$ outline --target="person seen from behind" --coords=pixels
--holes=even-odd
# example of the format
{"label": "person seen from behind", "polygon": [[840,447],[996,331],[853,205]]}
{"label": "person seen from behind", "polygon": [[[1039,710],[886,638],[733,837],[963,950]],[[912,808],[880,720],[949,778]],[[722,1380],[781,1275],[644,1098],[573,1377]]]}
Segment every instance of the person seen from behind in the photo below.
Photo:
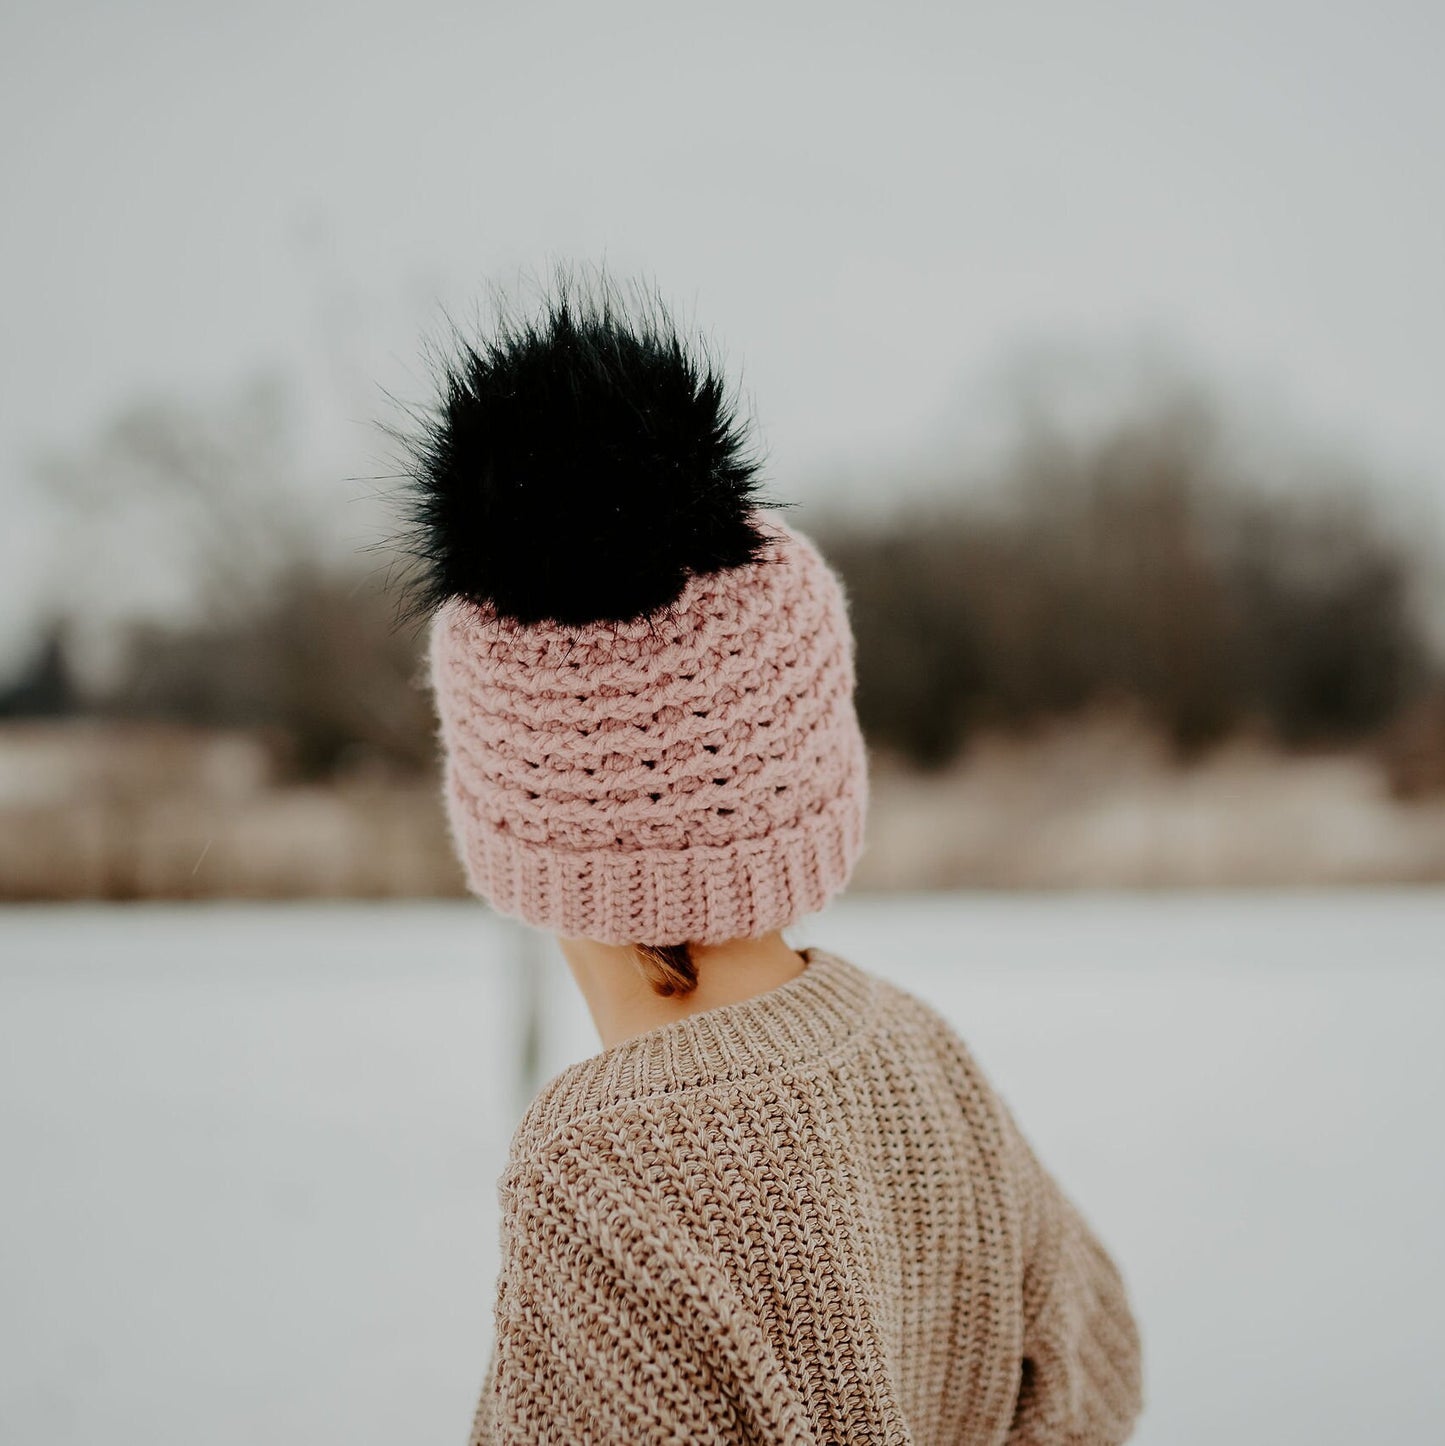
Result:
{"label": "person seen from behind", "polygon": [[813,543],[763,497],[748,432],[706,347],[685,337],[654,295],[628,306],[614,283],[562,274],[530,318],[503,308],[491,335],[458,344],[410,446],[406,545],[418,561],[410,597],[426,619],[449,829],[471,890],[507,915],[554,934],[597,1027],[602,1049],[545,1083],[517,1126],[499,1188],[502,1213],[495,1327],[470,1443],[673,1443],[1108,1446],[1127,1440],[1143,1407],[1140,1335],[1120,1268],[1046,1167],[960,1037],[933,1007],[840,952],[790,944],[784,933],[844,890],[864,844],[868,765],[854,707],[854,644],[843,586]]}

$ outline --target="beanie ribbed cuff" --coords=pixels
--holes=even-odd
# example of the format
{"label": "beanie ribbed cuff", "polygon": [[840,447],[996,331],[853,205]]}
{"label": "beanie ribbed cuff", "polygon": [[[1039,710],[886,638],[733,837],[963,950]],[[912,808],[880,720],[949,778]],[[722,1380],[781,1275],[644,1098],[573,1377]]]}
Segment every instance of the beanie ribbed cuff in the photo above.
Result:
{"label": "beanie ribbed cuff", "polygon": [[682,849],[563,851],[493,831],[453,827],[454,842],[463,856],[472,885],[500,913],[572,938],[586,938],[613,944],[706,944],[761,936],[819,910],[845,886],[862,846],[867,804],[866,784],[841,794],[797,826],[725,845],[697,845]]}

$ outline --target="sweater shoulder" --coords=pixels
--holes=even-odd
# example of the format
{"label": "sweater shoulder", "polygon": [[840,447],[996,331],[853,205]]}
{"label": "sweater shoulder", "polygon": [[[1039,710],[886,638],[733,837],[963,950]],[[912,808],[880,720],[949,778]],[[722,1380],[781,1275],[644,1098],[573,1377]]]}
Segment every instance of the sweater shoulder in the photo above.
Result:
{"label": "sweater shoulder", "polygon": [[678,1133],[695,1133],[705,1121],[746,1129],[749,1114],[782,1103],[791,1108],[827,1091],[834,1073],[881,1061],[905,1091],[911,1089],[912,1070],[924,1069],[975,1115],[981,1106],[992,1121],[1007,1111],[964,1038],[939,1008],[909,989],[873,971],[850,966],[866,993],[866,1004],[847,1024],[809,1049],[784,1058],[738,1060],[735,1068],[702,1078],[676,1080],[599,1101],[576,1087],[578,1068],[590,1074],[595,1060],[563,1071],[543,1086],[513,1133],[501,1188],[552,1188],[548,1181],[564,1178],[573,1183],[589,1176],[596,1182],[624,1180],[634,1168],[662,1168],[650,1151]]}

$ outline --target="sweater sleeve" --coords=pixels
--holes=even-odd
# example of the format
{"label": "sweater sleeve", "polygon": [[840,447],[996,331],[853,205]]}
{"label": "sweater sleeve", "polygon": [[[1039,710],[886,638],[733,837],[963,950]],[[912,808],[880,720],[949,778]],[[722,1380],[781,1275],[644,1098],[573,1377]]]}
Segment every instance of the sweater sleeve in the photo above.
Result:
{"label": "sweater sleeve", "polygon": [[1075,1204],[1043,1166],[1011,1118],[1006,1128],[1017,1154],[1024,1197],[1024,1333],[1020,1388],[1007,1446],[1116,1446],[1129,1438],[1143,1406],[1141,1344],[1126,1287],[1118,1267]]}
{"label": "sweater sleeve", "polygon": [[496,1333],[469,1446],[593,1445],[626,1441],[631,1446],[659,1446],[663,1442],[802,1441],[801,1410],[785,1384],[768,1371],[759,1378],[748,1367],[767,1347],[749,1336],[753,1323],[709,1258],[669,1231],[666,1222],[640,1213],[619,1180],[583,1188],[557,1176],[513,1180],[502,1224],[503,1257],[495,1308]]}
{"label": "sweater sleeve", "polygon": [[544,1222],[528,1204],[504,1228],[504,1257],[494,1312],[495,1336],[472,1429],[471,1446],[518,1446],[522,1443],[565,1443],[569,1446],[627,1440],[639,1442],[706,1438],[709,1402],[681,1367],[685,1342],[669,1340],[651,1326],[647,1301],[623,1285],[581,1217],[565,1222],[560,1211]]}

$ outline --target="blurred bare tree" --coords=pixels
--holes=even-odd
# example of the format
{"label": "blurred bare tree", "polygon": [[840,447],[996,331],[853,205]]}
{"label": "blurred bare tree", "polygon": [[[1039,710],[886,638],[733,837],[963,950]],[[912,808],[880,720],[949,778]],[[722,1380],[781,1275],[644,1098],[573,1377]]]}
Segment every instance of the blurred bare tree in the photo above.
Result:
{"label": "blurred bare tree", "polygon": [[859,707],[870,738],[923,766],[939,766],[957,755],[980,727],[1015,729],[1113,699],[1141,707],[1184,756],[1241,728],[1265,732],[1284,745],[1354,742],[1370,737],[1440,684],[1440,668],[1427,640],[1420,584],[1433,560],[1388,526],[1364,479],[1316,479],[1305,489],[1247,475],[1229,456],[1203,397],[1184,395],[1082,442],[1037,416],[989,489],[943,505],[915,506],[867,529],[824,523],[819,536],[847,583],[859,647]]}
{"label": "blurred bare tree", "polygon": [[418,638],[395,625],[395,600],[385,587],[384,568],[355,555],[332,557],[321,522],[308,513],[290,436],[284,388],[270,380],[247,389],[220,409],[205,410],[176,403],[149,403],[123,412],[90,446],[47,461],[43,476],[52,496],[71,509],[75,526],[119,539],[143,512],[163,525],[147,535],[166,537],[151,565],[190,573],[190,598],[164,619],[123,619],[115,681],[84,696],[86,709],[117,716],[181,719],[199,724],[272,728],[286,739],[298,774],[314,778],[357,767],[417,772],[432,764],[429,702],[417,685]]}

